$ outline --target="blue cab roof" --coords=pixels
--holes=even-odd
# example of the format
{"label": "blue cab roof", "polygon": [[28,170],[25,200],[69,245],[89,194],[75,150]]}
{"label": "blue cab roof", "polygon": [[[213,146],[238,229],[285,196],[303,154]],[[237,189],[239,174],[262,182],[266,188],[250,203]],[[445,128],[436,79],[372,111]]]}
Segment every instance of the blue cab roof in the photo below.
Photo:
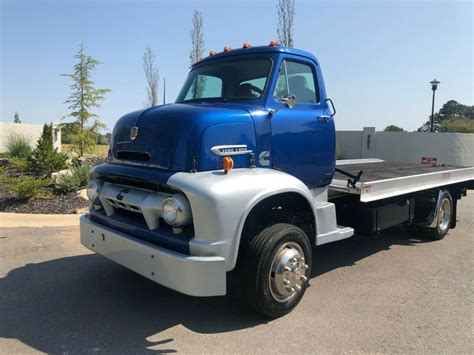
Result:
{"label": "blue cab roof", "polygon": [[274,53],[286,53],[300,56],[311,59],[318,63],[316,57],[312,54],[308,52],[298,49],[281,46],[259,46],[247,48],[241,48],[235,49],[225,52],[219,52],[212,56],[208,56],[197,62],[191,67],[194,67],[213,60],[218,59],[230,57],[238,55],[247,54]]}

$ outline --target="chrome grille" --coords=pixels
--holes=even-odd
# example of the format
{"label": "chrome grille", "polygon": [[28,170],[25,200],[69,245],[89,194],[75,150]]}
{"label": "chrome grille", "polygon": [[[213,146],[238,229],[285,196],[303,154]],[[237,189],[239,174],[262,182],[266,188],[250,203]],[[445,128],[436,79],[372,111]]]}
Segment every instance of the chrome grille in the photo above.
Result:
{"label": "chrome grille", "polygon": [[142,214],[149,229],[153,230],[158,228],[162,213],[161,209],[163,200],[171,195],[167,193],[133,187],[105,182],[102,186],[99,197],[105,212],[107,216],[111,216],[115,213],[117,209],[121,209],[137,213]]}

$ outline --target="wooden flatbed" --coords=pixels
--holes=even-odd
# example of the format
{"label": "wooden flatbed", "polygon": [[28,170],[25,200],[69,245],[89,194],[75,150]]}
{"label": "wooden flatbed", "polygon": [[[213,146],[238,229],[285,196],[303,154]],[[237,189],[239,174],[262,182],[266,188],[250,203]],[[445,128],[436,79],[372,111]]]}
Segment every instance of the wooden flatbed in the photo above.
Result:
{"label": "wooden flatbed", "polygon": [[339,160],[336,164],[336,168],[352,175],[356,176],[362,171],[359,180],[353,185],[347,182],[353,179],[340,172],[336,173],[330,185],[329,197],[333,198],[343,194],[356,194],[360,195],[360,201],[364,202],[368,202],[447,185],[466,182],[472,185],[474,182],[474,167],[461,167],[441,165],[440,166],[430,165],[386,162],[379,159],[361,159],[357,160]]}

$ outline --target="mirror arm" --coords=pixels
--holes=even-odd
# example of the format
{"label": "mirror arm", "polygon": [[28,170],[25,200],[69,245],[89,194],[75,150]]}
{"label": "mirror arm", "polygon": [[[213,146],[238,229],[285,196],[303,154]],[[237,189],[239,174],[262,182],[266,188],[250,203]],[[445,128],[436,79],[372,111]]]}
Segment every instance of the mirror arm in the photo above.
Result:
{"label": "mirror arm", "polygon": [[[284,102],[274,110],[270,110],[268,114],[270,119],[276,115],[276,114],[282,107],[293,108],[296,103],[296,97],[293,95],[290,96],[284,99]],[[291,103],[290,101],[291,99]]]}
{"label": "mirror arm", "polygon": [[330,116],[333,117],[334,117],[335,113],[336,115],[336,111],[333,101],[329,98],[328,97],[325,101],[325,102],[329,102],[330,103],[332,107],[332,111],[333,111]]}

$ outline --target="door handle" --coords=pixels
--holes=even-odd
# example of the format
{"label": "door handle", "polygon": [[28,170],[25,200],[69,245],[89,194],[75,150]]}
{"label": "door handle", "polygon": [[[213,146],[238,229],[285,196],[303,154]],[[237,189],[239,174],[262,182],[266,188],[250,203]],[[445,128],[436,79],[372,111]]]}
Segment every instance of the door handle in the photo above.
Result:
{"label": "door handle", "polygon": [[332,116],[328,115],[321,115],[316,118],[319,120],[323,120],[324,122],[328,122],[329,120]]}

